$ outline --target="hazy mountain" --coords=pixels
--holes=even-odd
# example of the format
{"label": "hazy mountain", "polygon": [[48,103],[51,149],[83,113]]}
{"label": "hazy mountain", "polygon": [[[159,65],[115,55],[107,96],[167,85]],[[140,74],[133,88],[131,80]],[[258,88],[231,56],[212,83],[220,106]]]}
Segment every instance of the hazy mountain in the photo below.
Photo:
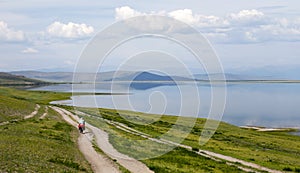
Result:
{"label": "hazy mountain", "polygon": [[172,78],[168,76],[163,76],[147,72],[135,72],[137,73],[133,73],[126,76],[116,78],[113,80],[130,81],[172,81]]}
{"label": "hazy mountain", "polygon": [[[242,75],[230,74],[210,74],[211,81],[212,80],[217,80],[225,78],[225,80],[250,80],[255,78],[253,77],[243,75],[242,77]],[[209,80],[209,75],[207,74],[195,74],[194,76],[196,80]]]}
{"label": "hazy mountain", "polygon": [[188,78],[177,76],[168,76],[160,74],[157,74],[149,72],[130,72],[132,73],[128,73],[125,75],[114,78],[111,78],[117,81],[182,81],[193,80]]}
{"label": "hazy mountain", "polygon": [[[187,78],[176,76],[171,76],[173,77],[168,76],[160,75],[148,72],[143,72],[125,71],[121,71],[113,72],[115,71],[111,71],[107,72],[102,72],[97,74],[96,76],[96,80],[97,82],[106,81],[113,81],[111,80],[120,81],[170,81],[177,80],[175,81],[179,81],[192,80]],[[72,82],[73,80],[73,73],[71,72],[49,72],[29,71],[15,71],[9,73],[16,75],[21,75],[25,76],[29,78],[47,81],[56,82]],[[77,78],[73,81],[80,82],[91,82],[95,80],[95,75],[91,73],[78,73],[74,76]]]}
{"label": "hazy mountain", "polygon": [[32,79],[30,79],[24,76],[20,75],[15,75],[3,72],[0,72],[0,85],[37,85],[46,84],[46,82],[38,80]]}
{"label": "hazy mountain", "polygon": [[[72,72],[50,72],[30,71],[12,71],[14,72],[10,72],[10,74],[18,75],[22,75],[27,77],[29,78],[47,81],[56,82],[72,82],[74,77]],[[96,81],[110,81],[110,80],[119,78],[120,79],[125,79],[129,77],[127,76],[133,75],[137,72],[125,71],[117,71],[119,72],[109,71],[111,72],[106,72],[98,73],[96,76]],[[78,73],[74,76],[77,78],[73,81],[80,82],[91,82],[95,80],[95,74],[93,73]]]}
{"label": "hazy mountain", "polygon": [[18,75],[22,75],[28,78],[41,80],[53,82],[71,82],[73,77],[73,73],[69,72],[49,72],[31,71],[12,71],[14,72],[10,72],[10,74]]}
{"label": "hazy mountain", "polygon": [[[76,73],[74,82],[92,82],[96,80],[97,82],[112,81],[139,81],[143,82],[148,81],[165,81],[169,82],[176,81],[190,81],[194,79],[178,76],[168,76],[163,74],[159,74],[151,72],[147,72],[125,71],[111,71],[107,72],[102,72],[97,74],[89,73]],[[55,82],[73,82],[73,72],[50,72],[28,71],[14,71],[9,74],[24,76],[28,78],[46,81]],[[260,76],[255,74],[251,75],[241,74],[234,74],[229,73],[225,74],[225,80],[272,80],[277,78],[267,76]],[[195,74],[194,77],[195,80],[209,80],[208,74]],[[211,80],[215,80],[222,79],[222,74],[210,74]]]}
{"label": "hazy mountain", "polygon": [[281,65],[283,66],[268,66],[257,68],[247,69],[238,72],[241,74],[253,76],[266,76],[264,77],[270,80],[274,79],[281,80],[279,79],[286,80],[300,80],[300,70],[299,65],[295,64],[296,65],[287,66]]}

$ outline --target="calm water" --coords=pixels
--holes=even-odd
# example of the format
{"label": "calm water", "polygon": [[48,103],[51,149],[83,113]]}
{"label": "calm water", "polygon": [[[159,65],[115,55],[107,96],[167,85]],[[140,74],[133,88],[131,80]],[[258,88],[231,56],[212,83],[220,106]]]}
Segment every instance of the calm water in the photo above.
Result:
{"label": "calm water", "polygon": [[[197,116],[206,118],[210,110],[211,100],[211,89],[209,85],[197,85],[197,89],[200,97],[197,97],[191,85],[182,85],[178,86],[174,85],[164,86],[143,84],[140,86],[135,86],[127,89],[126,85],[116,85],[112,91],[110,85],[98,84],[94,92],[119,92],[132,93],[128,95],[106,96],[73,96],[72,100],[61,102],[64,104],[88,107],[94,107],[113,108],[131,110],[154,113],[187,116]],[[271,127],[296,127],[300,128],[300,84],[283,84],[251,83],[244,83],[242,84],[231,84],[227,85],[227,94],[224,114],[222,120],[229,123],[237,125],[251,125]],[[72,92],[72,85],[64,84],[66,85],[56,85],[36,88],[33,90],[42,90]],[[75,92],[89,92],[93,91],[93,85],[81,84],[76,86]],[[184,113],[180,112],[182,103],[184,106]],[[196,98],[200,98],[200,103],[195,101]],[[198,109],[197,115],[194,115]]]}

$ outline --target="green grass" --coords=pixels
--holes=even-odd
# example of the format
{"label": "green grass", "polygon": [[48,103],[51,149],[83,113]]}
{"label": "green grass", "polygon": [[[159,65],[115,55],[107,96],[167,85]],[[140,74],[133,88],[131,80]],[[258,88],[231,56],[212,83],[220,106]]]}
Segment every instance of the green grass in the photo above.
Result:
{"label": "green grass", "polygon": [[[9,172],[47,172],[54,170],[54,172],[66,172],[91,171],[90,167],[78,150],[76,142],[78,131],[70,126],[63,121],[60,116],[49,108],[49,115],[43,120],[38,119],[44,112],[45,106],[51,101],[68,99],[71,94],[65,93],[34,91],[27,91],[8,88],[0,87],[0,122],[7,121],[12,121],[9,124],[0,126],[0,171]],[[144,139],[138,136],[129,134],[106,123],[98,117],[110,120],[123,123],[130,127],[150,135],[155,138],[159,138],[175,126],[178,117],[174,116],[161,116],[128,111],[120,111],[104,109],[77,108],[92,115],[91,117],[84,117],[87,121],[96,126],[103,129],[109,133],[110,137],[109,139],[113,146],[121,152],[137,158],[144,156],[154,156],[164,150],[169,150],[166,154],[142,161],[153,170],[157,172],[243,172],[233,166],[228,166],[223,162],[219,162],[203,157],[185,149],[179,148],[172,150],[166,145],[153,142]],[[199,145],[199,138],[204,127],[205,119],[198,119],[191,131],[182,143],[191,146],[194,150],[201,149],[205,149],[251,162],[273,169],[284,171],[300,172],[300,137],[291,135],[286,132],[259,132],[252,130],[244,129],[222,122],[218,129],[209,142],[202,146]],[[176,130],[164,138],[176,140],[184,136],[181,131],[189,130],[189,118],[184,118],[179,125],[176,125]],[[34,109],[36,103],[42,105],[36,117],[26,120],[21,120],[24,115],[30,114]],[[63,107],[72,110],[72,107]],[[20,119],[14,123],[15,119]]]}
{"label": "green grass", "polygon": [[37,103],[42,105],[46,105],[50,102],[56,100],[61,100],[68,99],[72,95],[69,93],[50,92],[40,91],[31,91],[21,90],[10,88],[4,87],[0,87],[0,123],[3,122],[12,120],[19,119],[29,114],[34,111],[35,105]]}
{"label": "green grass", "polygon": [[33,103],[45,104],[49,104],[49,102],[56,100],[65,100],[70,98],[72,94],[70,93],[53,92],[43,91],[31,91],[21,90],[10,88],[4,87],[0,87],[0,95],[10,97],[18,100],[22,100],[27,101]]}
{"label": "green grass", "polygon": [[224,162],[217,162],[208,158],[206,158],[202,156],[197,155],[197,154],[182,148],[175,148],[175,149],[171,151],[168,153],[156,158],[149,159],[144,161],[149,167],[151,169],[156,172],[177,173],[192,172],[205,173],[214,172],[212,173],[219,172],[243,172],[243,171],[233,166],[229,166]]}
{"label": "green grass", "polygon": [[42,120],[31,119],[18,121],[18,122],[8,124],[0,127],[0,149],[1,153],[0,158],[0,170],[6,172],[54,172],[77,172],[84,171],[91,172],[90,166],[85,160],[83,156],[77,148],[76,142],[78,133],[76,129],[66,123],[53,111],[49,109],[49,114],[46,119]]}
{"label": "green grass", "polygon": [[29,114],[34,111],[35,105],[34,103],[29,102],[22,100],[1,95],[0,96],[0,123],[3,122],[21,118]]}
{"label": "green grass", "polygon": [[[86,120],[90,122],[97,127],[101,128],[106,127],[105,129],[109,134],[109,139],[111,144],[118,150],[123,153],[132,157],[138,158],[142,158],[143,156],[152,157],[151,159],[146,159],[142,160],[150,169],[156,172],[173,172],[175,173],[192,172],[243,172],[243,171],[233,166],[229,166],[224,162],[217,162],[213,160],[206,158],[186,149],[178,148],[171,147],[167,145],[164,145],[144,139],[138,136],[132,135],[106,124],[102,121],[94,117],[85,117]],[[164,154],[164,150],[170,151]],[[163,155],[159,154],[163,152]]]}
{"label": "green grass", "polygon": [[[220,153],[242,159],[248,161],[256,163],[263,166],[279,170],[282,170],[286,167],[290,167],[294,169],[300,168],[300,137],[291,135],[286,132],[260,132],[252,130],[242,129],[238,127],[230,125],[225,123],[221,123],[218,129],[215,134],[209,142],[205,145],[202,148]],[[198,145],[197,141],[199,137],[199,132],[193,131],[189,136],[184,142],[186,144],[197,147]],[[201,124],[197,123],[194,129],[201,129]]]}
{"label": "green grass", "polygon": [[76,128],[69,125],[61,118],[61,116],[51,109],[48,110],[48,114],[45,119],[41,120],[39,118],[45,111],[45,105],[41,105],[39,111],[35,117],[26,120],[22,119],[27,115],[34,111],[36,103],[46,103],[52,99],[67,98],[66,94],[39,92],[32,92],[0,87],[0,122],[9,121],[9,123],[0,126],[0,172],[92,172],[91,167],[80,152],[77,145],[78,132]]}
{"label": "green grass", "polygon": [[[225,123],[221,122],[219,128],[210,140],[203,146],[199,146],[199,138],[204,127],[205,119],[197,119],[197,121],[191,132],[183,142],[183,144],[189,145],[195,149],[205,149],[251,162],[273,169],[284,171],[288,169],[295,172],[300,170],[300,137],[291,135],[286,132],[260,132],[252,130],[244,129]],[[139,137],[125,133],[108,125],[96,118],[98,117],[123,123],[139,131],[149,134],[153,137],[159,137],[173,127],[178,117],[172,116],[161,116],[125,111],[118,111],[107,109],[95,109],[79,108],[83,111],[93,115],[93,117],[85,117],[93,124],[104,129],[110,133],[110,139],[115,147],[122,152],[130,155],[134,157],[139,157],[142,155],[149,155],[149,153],[155,153],[156,146],[149,141],[145,142]],[[149,148],[154,150],[147,153],[143,148]],[[184,129],[184,123],[177,128],[180,129]],[[173,140],[177,138],[181,135],[173,136]],[[145,163],[149,163],[146,159]],[[162,147],[161,149],[166,149]]]}

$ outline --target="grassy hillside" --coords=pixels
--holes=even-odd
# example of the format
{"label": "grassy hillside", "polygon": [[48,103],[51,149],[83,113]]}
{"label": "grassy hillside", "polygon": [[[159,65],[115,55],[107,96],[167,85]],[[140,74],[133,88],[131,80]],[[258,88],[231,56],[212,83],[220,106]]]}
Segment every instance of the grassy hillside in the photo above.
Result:
{"label": "grassy hillside", "polygon": [[0,96],[0,123],[3,122],[15,119],[22,118],[26,115],[30,114],[34,109],[35,105],[34,103],[29,102],[17,99],[14,98],[1,95]]}
{"label": "grassy hillside", "polygon": [[[6,88],[1,87],[0,90],[0,161],[0,172],[91,172],[90,166],[78,149],[77,144],[77,140],[78,134],[77,129],[69,125],[63,121],[60,115],[50,109],[44,120],[39,118],[43,113],[44,115],[46,105],[42,105],[35,117],[24,120],[24,116],[29,114],[34,111],[36,103],[45,103],[50,100],[56,98],[56,99],[65,97],[65,93],[61,95],[53,93],[30,92]],[[6,121],[10,122],[7,124],[1,124],[1,123]]]}
{"label": "grassy hillside", "polygon": [[29,103],[34,103],[47,104],[52,101],[57,100],[62,100],[69,99],[72,94],[70,93],[51,92],[43,91],[33,91],[19,90],[11,88],[4,87],[0,87],[0,95],[5,96],[16,99],[31,102]]}
{"label": "grassy hillside", "polygon": [[9,73],[0,72],[0,85],[5,86],[23,85],[38,85],[47,84],[47,82],[41,81],[39,80],[26,78],[25,76],[9,74]]}
{"label": "grassy hillside", "polygon": [[[68,99],[71,94],[65,93],[17,90],[15,89],[0,87],[0,122],[10,121],[8,124],[0,125],[0,170],[6,172],[91,172],[90,167],[77,148],[76,140],[78,133],[76,129],[65,123],[59,115],[50,109],[45,119],[39,119],[40,116],[45,113],[45,108],[50,101]],[[182,143],[192,147],[194,151],[199,149],[203,149],[230,156],[261,165],[269,168],[284,171],[300,172],[300,137],[291,135],[286,132],[260,132],[249,129],[244,129],[225,123],[221,123],[215,134],[208,143],[203,146],[199,146],[199,137],[203,129],[205,119],[197,119],[196,123],[188,136]],[[175,125],[178,117],[165,115],[161,116],[128,111],[119,111],[107,109],[98,109],[80,108],[80,110],[90,115],[84,117],[88,122],[98,127],[103,129],[109,133],[110,141],[116,149],[133,157],[138,157],[156,152],[167,147],[166,145],[153,142],[142,143],[146,140],[141,137],[128,133],[106,122],[107,120],[122,123],[141,132],[148,134],[152,137],[158,139]],[[149,168],[157,172],[244,172],[237,167],[226,164],[225,161],[217,161],[199,155],[184,148],[176,147],[175,149],[163,155],[149,159],[143,161]],[[37,104],[41,105],[37,115],[33,118],[23,120],[24,116],[30,114],[35,108]],[[182,123],[178,128],[179,133],[181,129],[185,129],[189,125]],[[175,139],[179,137],[180,133],[170,137]],[[74,112],[72,107],[64,107]]]}
{"label": "grassy hillside", "polygon": [[[291,135],[286,132],[260,132],[248,129],[244,129],[225,123],[221,123],[215,134],[208,143],[203,146],[199,146],[199,138],[204,125],[205,119],[198,119],[190,134],[183,142],[183,144],[193,147],[194,150],[203,149],[238,158],[246,161],[255,163],[269,168],[284,171],[289,171],[300,172],[300,137]],[[104,109],[85,109],[81,108],[81,110],[93,116],[85,118],[95,125],[111,133],[111,140],[115,147],[127,154],[137,157],[144,154],[148,154],[138,146],[147,145],[148,150],[157,149],[153,144],[145,143],[137,146],[136,140],[142,140],[136,136],[125,133],[103,122],[99,117],[100,116],[105,119],[123,123],[130,127],[142,132],[150,135],[155,138],[160,138],[162,134],[166,133],[177,122],[177,117],[171,116],[159,116],[133,112],[127,111],[119,111],[119,113],[114,110]],[[169,170],[165,172],[195,172],[192,167],[196,167],[199,172],[213,172],[217,170],[227,172],[240,172],[225,164],[216,162],[184,150],[185,149],[177,149],[155,159],[144,160],[145,163],[154,170]],[[154,123],[149,123],[151,119],[157,119]],[[179,135],[170,137],[175,139]],[[195,161],[201,162],[200,166]],[[149,125],[140,125],[141,123]],[[163,145],[159,144],[161,149]],[[118,114],[122,113],[122,117]],[[180,128],[185,128],[184,125]]]}

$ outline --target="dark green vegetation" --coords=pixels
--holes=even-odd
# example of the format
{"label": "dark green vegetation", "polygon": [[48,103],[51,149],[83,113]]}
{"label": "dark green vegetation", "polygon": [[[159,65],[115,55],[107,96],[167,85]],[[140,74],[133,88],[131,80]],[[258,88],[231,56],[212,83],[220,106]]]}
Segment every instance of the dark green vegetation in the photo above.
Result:
{"label": "dark green vegetation", "polygon": [[0,125],[0,172],[91,172],[90,166],[79,151],[76,143],[78,135],[77,129],[64,122],[60,115],[59,115],[51,109],[48,110],[48,113],[44,120],[38,118],[45,113],[45,105],[42,105],[35,117],[24,120],[24,116],[29,114],[34,111],[35,105],[37,103],[45,103],[50,100],[56,98],[63,98],[67,96],[65,94],[61,94],[38,92],[30,92],[6,88],[0,88],[0,124],[6,121],[10,123]]}
{"label": "dark green vegetation", "polygon": [[23,76],[17,75],[13,75],[8,73],[0,72],[0,86],[18,86],[23,85],[21,86],[28,85],[26,86],[39,85],[44,85],[48,84],[48,82],[40,81],[41,80],[30,79]]}
{"label": "dark green vegetation", "polygon": [[[27,172],[31,171],[36,172],[70,172],[91,171],[88,164],[78,150],[76,142],[78,133],[76,129],[71,127],[62,120],[60,116],[50,109],[48,114],[45,119],[41,120],[38,118],[45,112],[45,107],[51,101],[68,99],[71,94],[63,93],[18,90],[3,87],[0,87],[0,122],[10,121],[10,123],[0,126],[0,169],[9,172]],[[270,168],[285,171],[300,172],[300,137],[291,135],[286,132],[260,132],[249,129],[244,129],[225,123],[221,123],[215,134],[208,143],[203,146],[199,146],[199,137],[203,129],[205,119],[197,119],[195,125],[191,130],[191,132],[182,143],[192,147],[194,151],[201,149],[207,150],[241,159],[246,161],[251,162]],[[130,127],[147,134],[155,138],[159,138],[174,126],[179,117],[172,116],[160,116],[127,111],[119,111],[107,109],[94,109],[80,108],[80,110],[91,115],[90,117],[86,116],[85,119],[92,124],[107,131],[110,136],[110,141],[114,146],[118,150],[133,157],[139,157],[161,151],[159,150],[168,149],[167,145],[149,141],[139,136],[131,134],[119,129],[112,125],[105,122],[105,120],[109,120],[122,123]],[[224,161],[216,161],[199,155],[186,149],[176,147],[175,149],[161,156],[144,160],[143,161],[149,168],[157,172],[243,172],[236,167],[227,165]],[[181,135],[180,131],[188,128],[188,118],[185,118],[183,122],[177,127],[178,131],[177,135],[171,136],[167,139],[176,139]],[[37,115],[33,118],[23,120],[24,115],[30,114],[34,109],[37,103],[41,105]],[[73,110],[73,108],[64,106],[69,110]]]}
{"label": "dark green vegetation", "polygon": [[[12,97],[8,97],[4,95],[1,92],[0,99],[0,123],[3,122],[7,121],[21,118],[29,114],[34,110],[35,104],[31,102],[26,101],[17,99],[17,98]],[[4,91],[2,90],[0,90],[0,91]]]}
{"label": "dark green vegetation", "polygon": [[[173,148],[173,146],[171,151],[165,154],[155,158],[143,160],[142,161],[152,170],[159,173],[170,172],[201,172],[205,173],[210,172],[244,172],[239,169],[233,166],[229,166],[224,162],[217,162],[211,159],[206,158],[188,150],[180,148]],[[116,149],[125,154],[135,157],[147,156],[151,156],[151,152],[155,152],[152,147],[154,147],[159,150],[166,149],[170,149],[166,146],[153,142],[154,143],[147,141],[144,146],[143,139],[141,137],[129,134],[112,126],[107,124],[103,121],[97,117],[92,116],[90,117],[85,117],[85,119],[95,126],[103,129],[109,133],[110,141]],[[134,144],[139,141],[136,140],[141,140],[141,145],[136,145]],[[108,114],[109,114],[110,110],[105,110]]]}
{"label": "dark green vegetation", "polygon": [[[225,123],[221,123],[214,136],[203,146],[199,146],[199,138],[206,119],[198,119],[191,132],[183,142],[183,144],[193,147],[193,150],[203,149],[230,156],[237,158],[273,169],[284,171],[290,170],[295,172],[299,172],[300,166],[300,137],[291,135],[286,132],[260,132],[248,129],[244,129]],[[104,129],[110,133],[110,139],[113,145],[119,150],[134,157],[139,157],[144,154],[149,154],[150,151],[141,150],[140,146],[147,147],[153,151],[158,148],[165,147],[159,143],[157,148],[151,142],[147,141],[141,137],[124,132],[104,122],[100,117],[105,119],[123,123],[130,127],[150,135],[153,137],[158,138],[172,128],[178,118],[173,116],[164,116],[160,117],[156,115],[152,115],[127,111],[118,111],[106,109],[85,109],[81,108],[81,110],[94,116],[85,118],[96,126]],[[155,159],[143,160],[147,165],[154,170],[164,170],[167,172],[194,172],[192,167],[196,167],[199,172],[213,172],[216,170],[232,170],[228,172],[238,171],[222,162],[218,162],[202,157],[184,149],[177,149]],[[199,160],[200,163],[196,164],[195,160]],[[176,141],[177,136],[172,136]],[[141,125],[141,123],[147,124],[149,125]],[[184,129],[183,123],[181,128]]]}
{"label": "dark green vegetation", "polygon": [[[0,87],[0,96],[3,96],[18,100],[19,101],[24,101],[24,103],[26,102],[29,104],[37,103],[40,104],[49,104],[49,102],[56,100],[62,100],[69,99],[71,95],[71,93],[61,93],[57,92],[37,91],[32,91],[20,90],[4,87]],[[3,103],[3,104],[7,104],[4,102],[5,100],[4,98]],[[7,106],[11,106],[11,103],[10,105]]]}
{"label": "dark green vegetation", "polygon": [[210,172],[243,172],[237,168],[236,167],[225,164],[225,162],[217,162],[213,160],[200,156],[195,153],[194,153],[182,148],[175,148],[175,149],[164,155],[159,157],[143,161],[149,166],[149,168],[152,170],[156,172],[166,172],[170,173],[177,172],[201,172],[205,173]]}

